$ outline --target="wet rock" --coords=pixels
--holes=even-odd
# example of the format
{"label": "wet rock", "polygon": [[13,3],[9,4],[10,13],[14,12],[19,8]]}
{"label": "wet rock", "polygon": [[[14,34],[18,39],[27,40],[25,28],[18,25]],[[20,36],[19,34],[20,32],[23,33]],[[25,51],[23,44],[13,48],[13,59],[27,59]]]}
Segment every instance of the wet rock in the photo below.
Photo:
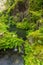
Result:
{"label": "wet rock", "polygon": [[13,48],[13,52],[17,52],[18,50],[16,47],[14,50]]}
{"label": "wet rock", "polygon": [[10,52],[12,53],[7,52],[5,55],[0,58],[0,65],[24,65],[23,62],[24,64],[21,54],[14,53]]}

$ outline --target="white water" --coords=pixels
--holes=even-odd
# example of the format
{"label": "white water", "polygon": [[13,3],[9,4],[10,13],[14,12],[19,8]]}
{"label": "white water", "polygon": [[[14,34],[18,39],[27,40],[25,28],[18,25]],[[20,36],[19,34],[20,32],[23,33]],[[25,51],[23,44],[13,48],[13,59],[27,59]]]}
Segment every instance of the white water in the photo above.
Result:
{"label": "white water", "polygon": [[5,5],[6,1],[7,0],[0,0],[0,12],[6,9]]}

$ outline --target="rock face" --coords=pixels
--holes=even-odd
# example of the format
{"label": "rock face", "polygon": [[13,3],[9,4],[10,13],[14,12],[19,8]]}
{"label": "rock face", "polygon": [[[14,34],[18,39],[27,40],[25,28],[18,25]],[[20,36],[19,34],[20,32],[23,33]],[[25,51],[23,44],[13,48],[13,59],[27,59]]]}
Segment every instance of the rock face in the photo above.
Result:
{"label": "rock face", "polygon": [[7,0],[0,0],[0,12],[4,10],[6,9],[4,8],[6,8],[4,4],[5,4]]}
{"label": "rock face", "polygon": [[9,52],[3,55],[1,53],[0,58],[0,65],[24,65],[23,62],[23,60],[20,54],[14,53],[11,52],[10,54]]}

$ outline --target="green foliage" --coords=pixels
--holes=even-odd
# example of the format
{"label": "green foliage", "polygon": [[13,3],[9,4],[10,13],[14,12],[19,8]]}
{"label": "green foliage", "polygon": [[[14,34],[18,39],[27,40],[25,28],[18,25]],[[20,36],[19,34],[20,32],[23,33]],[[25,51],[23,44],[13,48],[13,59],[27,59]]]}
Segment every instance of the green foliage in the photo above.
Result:
{"label": "green foliage", "polygon": [[0,33],[0,49],[6,49],[10,48],[8,49],[14,48],[18,46],[20,47],[23,43],[23,40],[16,37],[18,36],[16,34],[8,33],[10,32],[5,32],[1,35]]}
{"label": "green foliage", "polygon": [[43,1],[41,0],[30,0],[30,9],[32,10],[36,10],[34,11],[39,10],[43,7]]}
{"label": "green foliage", "polygon": [[[23,46],[24,54],[24,64],[27,65],[43,65],[43,8],[42,3],[43,5],[43,0],[8,0],[6,4],[7,4],[6,7],[8,4],[7,10],[3,12],[0,13],[0,51],[2,49],[6,50],[7,49],[12,49],[16,47],[18,48],[19,52],[21,51],[21,47]],[[27,8],[27,3],[29,5]],[[24,5],[22,7],[19,5]],[[20,8],[23,8],[23,11],[21,11],[22,9]],[[25,6],[26,9],[24,9]]]}
{"label": "green foliage", "polygon": [[34,40],[34,44],[36,42],[40,44],[43,44],[43,26],[42,28],[34,32],[31,32],[27,37],[29,41],[29,38],[33,40]]}
{"label": "green foliage", "polygon": [[17,23],[17,28],[26,29],[24,30],[29,29],[29,22],[28,21],[24,19],[22,22]]}
{"label": "green foliage", "polygon": [[32,21],[37,21],[41,16],[41,11],[33,11],[31,9],[29,13],[31,16]]}
{"label": "green foliage", "polygon": [[8,30],[6,30],[7,26],[5,24],[0,22],[0,32],[4,32]]}
{"label": "green foliage", "polygon": [[24,44],[25,48],[24,47],[25,53],[24,57],[25,63],[24,61],[25,65],[43,65],[43,46],[39,44],[35,44],[31,46],[31,45],[27,43],[27,40],[25,46]]}

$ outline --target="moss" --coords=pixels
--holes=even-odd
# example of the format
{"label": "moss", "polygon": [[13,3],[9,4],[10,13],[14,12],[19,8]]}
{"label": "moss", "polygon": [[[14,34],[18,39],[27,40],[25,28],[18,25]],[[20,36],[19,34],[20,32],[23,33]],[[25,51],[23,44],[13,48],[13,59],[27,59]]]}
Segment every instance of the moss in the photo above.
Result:
{"label": "moss", "polygon": [[27,65],[43,65],[43,7],[42,9],[43,5],[42,7],[43,1],[41,0],[11,0],[10,3],[9,1],[7,5],[9,5],[7,10],[3,12],[0,13],[0,50],[3,49],[3,50],[6,49],[4,50],[8,49],[12,49],[16,47],[18,48],[19,52],[20,52],[22,48],[20,47],[23,47],[24,55],[24,59],[23,57],[24,61],[24,64]]}

